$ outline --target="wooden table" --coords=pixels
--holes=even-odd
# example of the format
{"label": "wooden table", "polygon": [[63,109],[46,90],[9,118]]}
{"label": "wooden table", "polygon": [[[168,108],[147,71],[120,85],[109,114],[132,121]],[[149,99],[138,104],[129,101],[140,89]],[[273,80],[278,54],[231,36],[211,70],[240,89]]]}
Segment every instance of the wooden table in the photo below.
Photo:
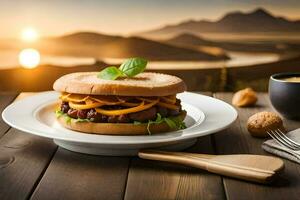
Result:
{"label": "wooden table", "polygon": [[[269,186],[245,182],[208,173],[201,170],[165,163],[143,160],[136,157],[116,157],[94,156],[74,153],[56,146],[51,140],[24,133],[8,126],[0,119],[0,199],[57,199],[102,199],[106,200],[113,199],[135,199],[139,200],[146,199],[253,199],[300,199],[300,166],[292,162],[285,160],[286,167],[282,176],[275,182]],[[262,150],[261,145],[264,140],[251,137],[244,126],[249,116],[257,112],[265,110],[272,110],[266,93],[260,93],[257,108],[238,108],[239,116],[238,120],[227,130],[208,136],[199,138],[198,143],[185,151],[192,152],[219,154],[248,153],[253,154],[269,154]],[[18,99],[31,94],[23,93],[19,95],[15,93],[0,93],[0,112],[18,96]],[[206,93],[227,102],[231,101],[232,93]],[[300,127],[300,122],[284,120],[285,126],[290,130]]]}

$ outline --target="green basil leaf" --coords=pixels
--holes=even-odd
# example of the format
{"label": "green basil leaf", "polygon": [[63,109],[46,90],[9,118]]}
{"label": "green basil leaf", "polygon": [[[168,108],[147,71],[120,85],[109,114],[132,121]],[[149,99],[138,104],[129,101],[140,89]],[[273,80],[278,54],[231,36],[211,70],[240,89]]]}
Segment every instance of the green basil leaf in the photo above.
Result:
{"label": "green basil leaf", "polygon": [[108,80],[114,80],[123,75],[122,71],[120,71],[117,67],[113,66],[109,67],[108,67],[99,72],[97,76],[98,78]]}
{"label": "green basil leaf", "polygon": [[129,59],[128,59],[124,62],[121,65],[119,69],[126,75],[129,77],[132,77],[144,71],[146,67],[147,63],[147,60],[140,58],[131,58]]}

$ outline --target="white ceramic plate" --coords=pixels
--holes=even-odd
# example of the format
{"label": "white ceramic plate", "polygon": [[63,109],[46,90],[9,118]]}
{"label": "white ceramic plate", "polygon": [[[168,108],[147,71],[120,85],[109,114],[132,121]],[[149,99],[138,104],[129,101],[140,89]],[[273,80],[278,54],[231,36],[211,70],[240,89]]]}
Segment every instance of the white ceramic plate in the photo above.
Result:
{"label": "white ceramic plate", "polygon": [[57,123],[54,112],[54,108],[58,101],[59,93],[52,91],[37,94],[18,101],[10,105],[3,111],[2,116],[5,122],[11,126],[22,131],[44,137],[52,138],[56,144],[64,148],[74,151],[84,153],[100,155],[134,155],[142,148],[162,148],[174,150],[180,150],[188,147],[195,143],[197,137],[207,135],[224,129],[234,122],[237,117],[237,113],[233,107],[224,102],[214,98],[198,94],[187,92],[177,95],[182,102],[183,109],[187,111],[187,116],[185,120],[187,128],[183,130],[159,134],[140,136],[120,136],[100,135],[88,134],[66,129]]}

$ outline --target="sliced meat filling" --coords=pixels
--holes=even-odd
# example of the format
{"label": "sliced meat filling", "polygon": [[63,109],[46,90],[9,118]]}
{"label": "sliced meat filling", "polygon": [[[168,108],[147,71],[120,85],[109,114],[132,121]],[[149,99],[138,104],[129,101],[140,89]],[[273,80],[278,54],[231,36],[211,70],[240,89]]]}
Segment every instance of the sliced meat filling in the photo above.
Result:
{"label": "sliced meat filling", "polygon": [[[176,116],[180,114],[181,110],[180,100],[177,100],[176,105],[180,106],[179,107],[179,110],[174,110],[163,107],[157,105],[145,110],[133,113],[118,115],[109,116],[98,113],[95,109],[90,109],[80,110],[74,109],[70,107],[68,102],[64,102],[64,100],[61,104],[60,109],[63,113],[65,113],[70,117],[76,119],[80,118],[81,119],[87,119],[91,121],[91,122],[100,123],[128,123],[136,121],[141,122],[147,122],[150,120],[155,120],[157,116],[157,112],[158,113],[163,117]],[[120,109],[126,108],[127,107],[117,106],[105,106],[105,108],[109,110]]]}

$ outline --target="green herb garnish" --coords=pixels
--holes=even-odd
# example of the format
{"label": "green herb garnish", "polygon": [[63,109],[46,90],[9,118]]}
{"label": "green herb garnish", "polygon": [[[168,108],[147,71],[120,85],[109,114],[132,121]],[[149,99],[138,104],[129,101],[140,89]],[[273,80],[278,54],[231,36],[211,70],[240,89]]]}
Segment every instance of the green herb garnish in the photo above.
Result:
{"label": "green herb garnish", "polygon": [[133,122],[134,125],[138,125],[142,124],[142,122],[136,121]]}
{"label": "green herb garnish", "polygon": [[170,128],[175,129],[177,128],[177,126],[176,122],[175,122],[169,118],[165,118],[164,120],[168,125]]}
{"label": "green herb garnish", "polygon": [[163,122],[166,122],[168,126],[172,129],[178,130],[186,128],[186,126],[184,122],[178,117],[163,117],[158,113],[157,112],[157,117],[155,121],[149,120],[147,126],[147,130],[149,134],[150,135],[151,135],[151,131],[150,128],[151,124],[159,124]]}
{"label": "green herb garnish", "polygon": [[55,113],[57,118],[59,118],[65,114],[65,113],[60,110],[56,110]]}
{"label": "green herb garnish", "polygon": [[97,77],[101,79],[110,80],[114,80],[120,77],[133,77],[140,73],[142,73],[145,69],[148,61],[142,58],[131,58],[126,60],[119,66],[121,67],[118,68],[114,66],[111,66],[104,69],[98,73]]}
{"label": "green herb garnish", "polygon": [[72,118],[65,113],[60,110],[56,110],[55,113],[57,118],[64,117],[66,123],[70,124],[72,122],[70,121],[79,122],[90,122],[90,120],[88,119],[80,119],[82,118],[74,119]]}
{"label": "green herb garnish", "polygon": [[72,118],[66,114],[65,113],[64,117],[67,124],[70,124],[72,120]]}
{"label": "green herb garnish", "polygon": [[119,69],[120,70],[127,76],[130,77],[132,77],[138,74],[143,72],[145,70],[147,63],[148,62],[144,59],[140,58],[132,58],[128,59],[124,62],[121,65]]}
{"label": "green herb garnish", "polygon": [[[185,129],[186,127],[185,123],[179,118],[181,117],[163,117],[159,114],[161,113],[157,113],[157,116],[155,120],[149,120],[147,123],[147,130],[150,136],[151,134],[150,126],[153,124],[159,124],[165,122],[166,122],[168,126],[172,129],[178,130]],[[74,119],[69,116],[65,113],[60,110],[56,110],[55,113],[57,118],[64,117],[65,120],[68,124],[72,122],[70,121],[79,122],[91,122],[91,120],[87,119],[83,119],[77,118],[79,119]],[[136,125],[140,125],[144,123],[138,121],[134,121],[133,124]]]}
{"label": "green herb garnish", "polygon": [[74,122],[90,122],[90,120],[88,119],[83,119],[80,118],[76,119],[72,119],[76,121]]}
{"label": "green herb garnish", "polygon": [[114,80],[121,76],[123,76],[122,70],[121,72],[117,67],[113,66],[109,67],[108,67],[103,70],[102,71],[98,73],[97,77],[102,79],[109,80]]}

